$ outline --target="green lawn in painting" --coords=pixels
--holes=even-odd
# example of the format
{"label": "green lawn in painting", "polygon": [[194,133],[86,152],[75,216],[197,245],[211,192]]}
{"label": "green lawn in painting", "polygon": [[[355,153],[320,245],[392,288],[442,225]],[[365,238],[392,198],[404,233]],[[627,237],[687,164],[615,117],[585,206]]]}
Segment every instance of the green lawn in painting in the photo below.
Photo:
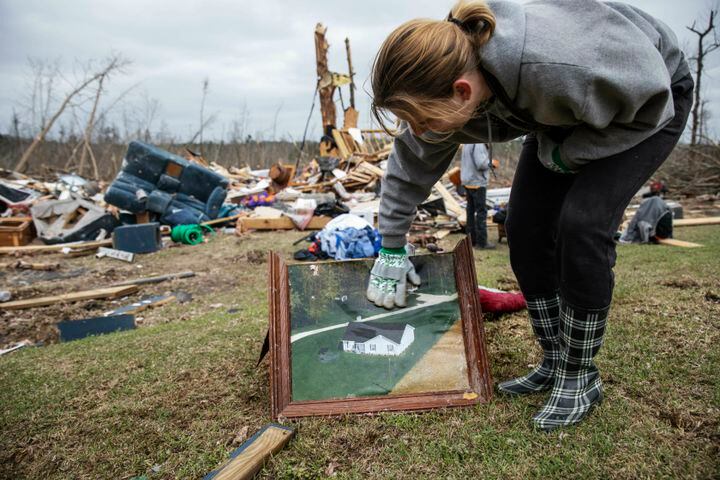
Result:
{"label": "green lawn in painting", "polygon": [[292,344],[292,401],[331,399],[366,396],[387,395],[395,385],[460,317],[457,300],[423,309],[391,316],[387,321],[395,323],[408,323],[415,328],[415,340],[402,354],[395,356],[367,355],[342,351],[340,343],[346,328],[340,328],[306,337]]}
{"label": "green lawn in painting", "polygon": [[[372,260],[290,265],[289,276],[291,295],[291,339],[296,335],[333,326],[338,328],[294,340],[291,345],[292,401],[314,400],[383,395],[388,394],[394,386],[452,326],[460,317],[457,299],[418,308],[423,303],[422,294],[447,296],[456,294],[453,254],[414,256],[411,258],[421,279],[421,285],[409,296],[407,309],[390,312],[367,301],[365,295]],[[415,340],[400,356],[381,356],[343,352],[341,342],[347,323],[376,316],[384,316],[372,322],[407,323],[415,327]]]}

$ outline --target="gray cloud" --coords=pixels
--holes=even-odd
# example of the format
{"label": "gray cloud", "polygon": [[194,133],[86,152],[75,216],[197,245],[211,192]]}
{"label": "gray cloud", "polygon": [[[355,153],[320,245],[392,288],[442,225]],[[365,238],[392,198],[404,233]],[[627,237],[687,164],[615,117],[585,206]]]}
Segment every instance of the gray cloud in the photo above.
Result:
{"label": "gray cloud", "polygon": [[[31,0],[0,0],[0,129],[7,130],[12,111],[27,88],[28,58],[62,59],[63,67],[69,68],[74,59],[102,58],[112,51],[119,52],[134,61],[125,76],[113,78],[108,90],[108,100],[138,81],[141,85],[126,100],[125,109],[140,108],[142,94],[157,99],[162,107],[154,127],[159,128],[161,118],[170,131],[183,139],[197,129],[202,79],[209,78],[210,83],[205,112],[218,115],[207,136],[220,138],[244,109],[249,117],[249,133],[270,135],[278,108],[277,135],[300,138],[309,110],[315,83],[313,31],[318,20],[328,26],[331,70],[346,71],[344,39],[350,37],[359,87],[358,102],[362,125],[369,125],[369,98],[363,91],[373,57],[382,40],[399,23],[414,17],[442,18],[452,3],[427,0],[340,2],[273,1],[259,2],[222,0],[196,1],[123,1],[75,0],[71,2]],[[680,2],[672,0],[630,0],[634,4],[666,22],[676,31],[681,41],[689,45],[694,37],[684,28],[708,6],[703,0]],[[720,110],[720,54],[716,54],[710,61],[706,87],[711,109]],[[311,125],[311,138],[320,135],[320,115],[316,108]],[[713,120],[713,129],[720,133],[719,120]]]}

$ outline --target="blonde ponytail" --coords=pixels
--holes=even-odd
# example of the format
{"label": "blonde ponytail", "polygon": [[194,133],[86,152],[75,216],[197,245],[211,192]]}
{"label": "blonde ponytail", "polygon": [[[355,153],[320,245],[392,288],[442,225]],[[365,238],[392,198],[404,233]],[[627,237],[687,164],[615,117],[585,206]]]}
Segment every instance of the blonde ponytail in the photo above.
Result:
{"label": "blonde ponytail", "polygon": [[452,86],[455,80],[465,73],[475,69],[479,66],[478,49],[489,41],[495,29],[496,23],[494,14],[484,1],[460,1],[455,4],[446,20],[441,21],[421,19],[412,20],[395,29],[383,43],[374,61],[372,72],[373,101],[371,109],[374,116],[383,128],[390,132],[385,123],[389,111],[402,120],[427,118],[440,119],[453,118],[457,109],[447,101],[453,94]]}
{"label": "blonde ponytail", "polygon": [[[487,43],[494,32],[496,24],[496,20],[494,15],[489,6],[484,1],[470,1],[460,0],[455,5],[448,16],[448,20],[457,25],[469,35],[476,47],[480,47]],[[453,21],[454,18],[457,22]]]}

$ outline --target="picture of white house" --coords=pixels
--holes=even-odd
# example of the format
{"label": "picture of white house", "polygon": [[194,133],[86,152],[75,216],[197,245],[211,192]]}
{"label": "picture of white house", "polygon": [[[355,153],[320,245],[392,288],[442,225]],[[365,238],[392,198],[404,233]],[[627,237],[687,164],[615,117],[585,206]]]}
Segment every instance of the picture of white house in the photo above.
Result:
{"label": "picture of white house", "polygon": [[370,355],[399,355],[414,342],[414,327],[408,324],[396,323],[383,323],[368,321],[370,322],[353,322],[349,323],[342,338],[342,345],[345,352]]}

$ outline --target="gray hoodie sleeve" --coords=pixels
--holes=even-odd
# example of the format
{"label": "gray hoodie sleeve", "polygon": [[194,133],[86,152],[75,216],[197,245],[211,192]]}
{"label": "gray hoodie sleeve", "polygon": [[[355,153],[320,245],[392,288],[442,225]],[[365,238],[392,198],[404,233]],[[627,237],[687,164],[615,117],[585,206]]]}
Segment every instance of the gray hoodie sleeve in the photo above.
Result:
{"label": "gray hoodie sleeve", "polygon": [[415,136],[408,127],[402,123],[401,128],[402,132],[395,139],[392,151],[389,157],[386,173],[383,179],[379,215],[379,230],[383,237],[382,246],[388,248],[397,248],[405,246],[407,233],[416,213],[417,205],[423,202],[429,195],[433,186],[442,176],[451,162],[458,148],[458,144],[450,141],[435,141],[430,134],[424,137],[431,141]]}

